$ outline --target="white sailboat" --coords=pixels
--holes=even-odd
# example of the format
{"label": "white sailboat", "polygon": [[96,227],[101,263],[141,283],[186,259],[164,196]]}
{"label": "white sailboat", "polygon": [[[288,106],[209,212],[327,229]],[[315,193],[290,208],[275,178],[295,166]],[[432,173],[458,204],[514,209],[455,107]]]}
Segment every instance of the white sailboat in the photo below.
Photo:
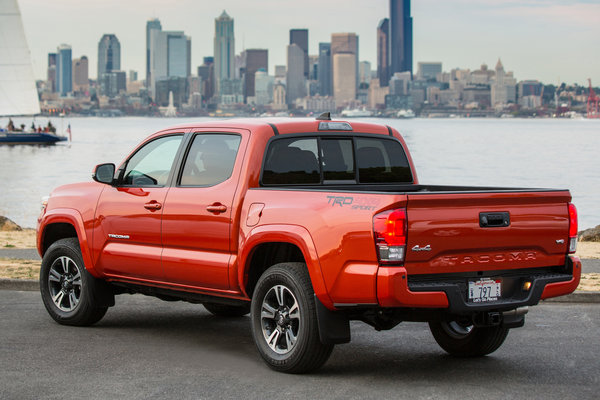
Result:
{"label": "white sailboat", "polygon": [[[32,68],[31,59],[19,8],[16,0],[0,0],[0,117],[23,116],[32,116],[40,113],[40,106]],[[67,139],[50,133],[40,132],[16,132],[8,129],[0,132],[0,143],[52,143]]]}

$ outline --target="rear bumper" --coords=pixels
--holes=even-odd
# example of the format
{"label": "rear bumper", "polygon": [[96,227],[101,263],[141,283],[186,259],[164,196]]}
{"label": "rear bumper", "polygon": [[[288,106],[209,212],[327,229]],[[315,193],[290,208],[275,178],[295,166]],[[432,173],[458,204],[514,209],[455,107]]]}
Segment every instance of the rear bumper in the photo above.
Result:
{"label": "rear bumper", "polygon": [[[575,256],[569,256],[563,271],[534,270],[492,271],[489,276],[500,276],[511,284],[506,297],[498,300],[484,303],[472,303],[467,301],[466,290],[469,278],[463,275],[454,277],[433,278],[420,280],[409,278],[404,267],[379,267],[377,278],[377,290],[378,302],[381,307],[426,308],[446,309],[453,314],[468,314],[476,312],[492,310],[499,311],[508,310],[537,304],[540,300],[572,293],[578,286],[581,274],[581,260]],[[530,290],[526,291],[520,289],[519,281],[527,280],[532,282]]]}

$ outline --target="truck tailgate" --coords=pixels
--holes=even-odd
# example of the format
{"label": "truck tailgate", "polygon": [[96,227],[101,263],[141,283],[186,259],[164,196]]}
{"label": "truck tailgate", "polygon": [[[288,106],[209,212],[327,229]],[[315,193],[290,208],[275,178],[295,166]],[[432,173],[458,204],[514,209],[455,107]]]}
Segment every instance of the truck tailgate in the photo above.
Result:
{"label": "truck tailgate", "polygon": [[568,202],[572,199],[568,191],[517,191],[492,193],[439,193],[409,194],[407,206],[408,232],[405,266],[408,274],[439,274],[475,271],[487,271],[564,265],[569,241],[569,229]]}

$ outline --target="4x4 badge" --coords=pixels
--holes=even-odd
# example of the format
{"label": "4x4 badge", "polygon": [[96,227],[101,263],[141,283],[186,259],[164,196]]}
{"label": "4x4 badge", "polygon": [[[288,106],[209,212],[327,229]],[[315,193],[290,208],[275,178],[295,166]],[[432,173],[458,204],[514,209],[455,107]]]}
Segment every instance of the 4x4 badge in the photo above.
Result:
{"label": "4x4 badge", "polygon": [[430,251],[432,250],[430,245],[426,245],[425,247],[419,247],[419,245],[416,245],[410,250],[414,251],[418,251],[416,252],[423,251]]}

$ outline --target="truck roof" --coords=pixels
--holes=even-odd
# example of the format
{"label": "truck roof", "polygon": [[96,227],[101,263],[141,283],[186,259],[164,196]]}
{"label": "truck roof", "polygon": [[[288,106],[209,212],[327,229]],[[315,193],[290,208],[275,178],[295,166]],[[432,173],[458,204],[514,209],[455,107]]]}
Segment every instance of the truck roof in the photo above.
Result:
{"label": "truck roof", "polygon": [[[204,121],[184,124],[168,128],[157,133],[163,132],[167,130],[180,129],[209,128],[224,128],[247,129],[253,130],[266,127],[267,126],[274,127],[278,134],[309,132],[343,132],[350,133],[354,132],[380,134],[389,135],[391,129],[384,125],[357,121],[334,120],[328,121],[317,120],[313,118],[241,118],[237,119],[231,119]],[[352,131],[338,130],[326,130],[319,131],[319,122],[343,122],[348,124],[352,127]]]}

